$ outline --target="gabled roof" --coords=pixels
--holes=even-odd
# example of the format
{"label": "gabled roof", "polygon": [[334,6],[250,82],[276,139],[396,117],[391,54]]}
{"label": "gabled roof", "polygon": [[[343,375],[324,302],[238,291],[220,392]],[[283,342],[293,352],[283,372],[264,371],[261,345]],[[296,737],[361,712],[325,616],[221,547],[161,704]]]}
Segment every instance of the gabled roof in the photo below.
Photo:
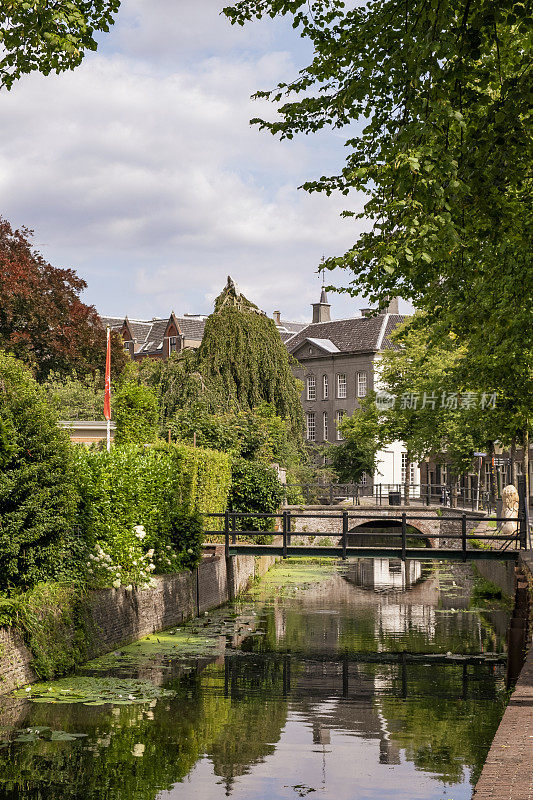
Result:
{"label": "gabled roof", "polygon": [[355,353],[360,352],[374,352],[392,346],[388,337],[394,328],[406,318],[401,315],[378,315],[371,317],[359,317],[319,323],[311,323],[285,343],[290,353],[294,353],[307,339],[322,340],[329,340],[338,350],[329,352]]}
{"label": "gabled roof", "polygon": [[131,319],[127,317],[100,317],[105,328],[108,324],[114,330],[121,331],[124,323],[127,323],[133,339],[138,346],[138,353],[157,353],[162,350],[166,331],[171,319],[176,323],[178,330],[178,335],[182,335],[187,339],[195,341],[202,341],[206,318],[202,316],[191,316],[177,317],[172,313],[168,318],[155,318],[148,320]]}

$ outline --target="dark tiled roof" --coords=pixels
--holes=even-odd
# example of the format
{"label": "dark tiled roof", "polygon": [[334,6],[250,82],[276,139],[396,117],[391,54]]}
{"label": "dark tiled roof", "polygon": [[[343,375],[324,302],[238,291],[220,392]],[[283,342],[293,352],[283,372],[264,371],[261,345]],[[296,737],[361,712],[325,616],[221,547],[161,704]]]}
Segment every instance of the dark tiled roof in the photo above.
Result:
{"label": "dark tiled roof", "polygon": [[121,318],[115,317],[108,317],[100,316],[102,324],[105,329],[109,325],[110,328],[114,330],[117,329],[121,329],[124,319],[122,316]]}
{"label": "dark tiled roof", "polygon": [[186,339],[202,341],[205,326],[205,319],[201,319],[189,317],[179,317],[177,320],[181,330]]}
{"label": "dark tiled roof", "polygon": [[139,344],[144,342],[149,331],[151,327],[151,322],[135,320],[128,320],[129,327],[134,340],[136,340]]}
{"label": "dark tiled roof", "polygon": [[[292,354],[307,338],[320,339],[329,339],[342,352],[348,353],[377,351],[380,347],[380,337],[384,323],[386,324],[385,333],[390,333],[397,324],[405,318],[400,315],[390,315],[386,321],[384,315],[370,317],[360,317],[320,323],[311,323],[286,342],[288,349]],[[386,347],[384,334],[381,348]]]}
{"label": "dark tiled roof", "polygon": [[390,340],[390,336],[393,330],[399,325],[409,318],[407,315],[401,315],[389,315],[382,343],[382,349],[387,349],[391,348],[395,349],[399,349],[397,344]]}
{"label": "dark tiled roof", "polygon": [[281,320],[277,327],[283,329],[292,333],[296,333],[302,330],[307,327],[308,323],[302,323],[290,321]]}
{"label": "dark tiled roof", "polygon": [[146,334],[145,342],[140,349],[140,352],[147,353],[156,352],[162,349],[165,333],[169,322],[168,317],[164,319],[160,318],[152,320],[150,327]]}
{"label": "dark tiled roof", "polygon": [[280,334],[281,338],[284,343],[286,342],[294,336],[294,333],[287,331],[280,331]]}

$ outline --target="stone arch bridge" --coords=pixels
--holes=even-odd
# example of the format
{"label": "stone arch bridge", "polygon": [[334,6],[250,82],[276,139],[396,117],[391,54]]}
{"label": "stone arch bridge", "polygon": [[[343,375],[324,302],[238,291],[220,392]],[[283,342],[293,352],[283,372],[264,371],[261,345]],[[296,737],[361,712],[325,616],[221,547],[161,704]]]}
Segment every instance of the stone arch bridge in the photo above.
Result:
{"label": "stone arch bridge", "polygon": [[407,525],[416,530],[408,534],[412,537],[418,532],[426,537],[426,546],[431,548],[460,547],[458,540],[450,538],[461,534],[461,516],[465,514],[467,534],[487,532],[483,521],[486,515],[481,512],[465,511],[448,507],[436,508],[413,504],[408,506],[339,506],[334,509],[329,505],[306,506],[308,505],[288,506],[284,509],[290,512],[292,535],[311,537],[315,534],[328,534],[332,537],[341,537],[343,524],[342,515],[345,510],[348,514],[348,535],[350,544],[359,544],[357,535],[369,528],[386,528],[400,532],[402,514],[406,513]]}

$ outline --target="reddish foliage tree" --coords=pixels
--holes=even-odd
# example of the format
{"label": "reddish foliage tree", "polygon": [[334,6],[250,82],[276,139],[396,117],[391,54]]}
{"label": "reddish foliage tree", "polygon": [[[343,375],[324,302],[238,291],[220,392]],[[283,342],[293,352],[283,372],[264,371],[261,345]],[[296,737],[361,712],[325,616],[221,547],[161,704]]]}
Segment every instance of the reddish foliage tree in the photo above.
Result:
{"label": "reddish foliage tree", "polygon": [[[97,370],[104,374],[106,332],[95,308],[82,302],[79,295],[87,284],[71,269],[61,269],[51,266],[33,247],[31,241],[33,231],[26,228],[14,231],[8,221],[0,217],[0,346],[31,365],[38,379],[44,379],[52,370],[62,373],[84,373]],[[112,361],[115,373],[121,371],[127,359],[119,336],[113,334],[113,346]]]}

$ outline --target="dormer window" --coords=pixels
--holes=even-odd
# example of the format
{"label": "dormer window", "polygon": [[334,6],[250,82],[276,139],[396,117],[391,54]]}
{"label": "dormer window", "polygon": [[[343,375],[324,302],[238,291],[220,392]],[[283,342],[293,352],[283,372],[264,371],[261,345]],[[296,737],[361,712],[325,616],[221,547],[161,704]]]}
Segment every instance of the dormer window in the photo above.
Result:
{"label": "dormer window", "polygon": [[177,351],[178,347],[178,337],[176,336],[170,336],[169,339],[169,353],[171,353]]}

